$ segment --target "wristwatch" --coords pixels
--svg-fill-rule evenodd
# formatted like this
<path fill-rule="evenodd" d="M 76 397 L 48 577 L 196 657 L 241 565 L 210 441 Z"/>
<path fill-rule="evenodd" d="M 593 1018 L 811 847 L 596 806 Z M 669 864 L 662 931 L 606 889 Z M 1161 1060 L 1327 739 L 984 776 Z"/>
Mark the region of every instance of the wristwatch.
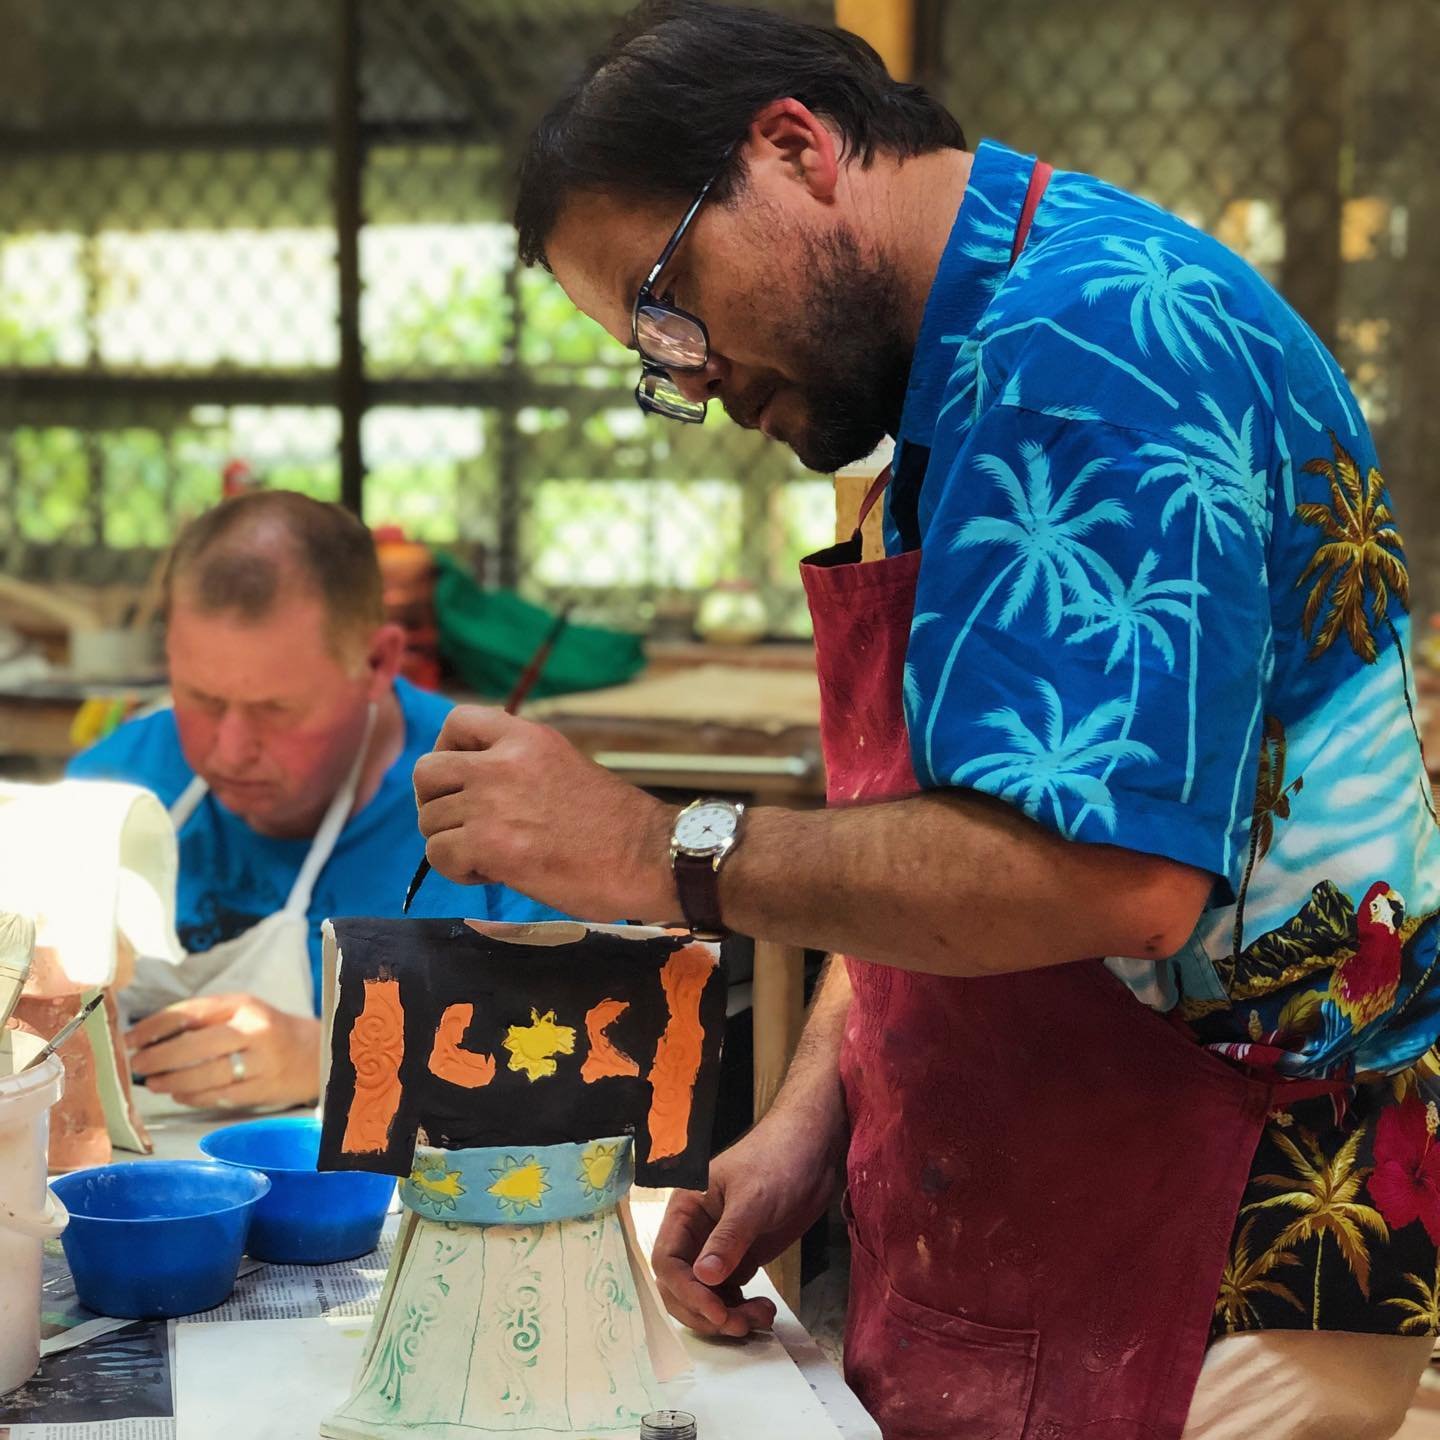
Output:
<path fill-rule="evenodd" d="M 695 800 L 679 813 L 672 829 L 670 851 L 676 886 L 685 919 L 696 938 L 715 941 L 728 934 L 721 918 L 718 878 L 719 869 L 738 841 L 745 805 L 714 798 Z"/>

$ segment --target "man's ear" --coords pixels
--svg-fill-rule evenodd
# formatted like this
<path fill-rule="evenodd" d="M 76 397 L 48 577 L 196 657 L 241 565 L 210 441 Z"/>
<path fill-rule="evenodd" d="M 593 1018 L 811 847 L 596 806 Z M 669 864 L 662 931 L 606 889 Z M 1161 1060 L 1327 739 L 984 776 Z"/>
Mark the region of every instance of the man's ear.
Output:
<path fill-rule="evenodd" d="M 387 622 L 374 630 L 366 654 L 366 673 L 370 700 L 379 701 L 391 689 L 400 669 L 406 643 L 405 632 L 400 625 Z"/>
<path fill-rule="evenodd" d="M 828 125 L 806 106 L 791 97 L 770 102 L 755 114 L 739 151 L 751 174 L 768 165 L 782 166 L 789 178 L 803 183 L 814 198 L 826 203 L 833 200 L 838 183 L 840 163 L 836 135 Z"/>

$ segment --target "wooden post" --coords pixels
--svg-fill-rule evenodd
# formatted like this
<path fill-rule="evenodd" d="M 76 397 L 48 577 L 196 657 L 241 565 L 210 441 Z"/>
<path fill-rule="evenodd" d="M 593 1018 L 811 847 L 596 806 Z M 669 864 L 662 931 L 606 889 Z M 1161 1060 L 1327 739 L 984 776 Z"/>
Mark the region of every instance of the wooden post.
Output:
<path fill-rule="evenodd" d="M 760 941 L 754 945 L 753 1003 L 755 1020 L 754 1049 L 754 1118 L 758 1121 L 769 1108 L 783 1081 L 804 1024 L 804 949 Z"/>
<path fill-rule="evenodd" d="M 915 71 L 916 0 L 835 0 L 835 24 L 860 36 L 878 51 L 892 76 L 908 81 Z M 844 540 L 853 533 L 863 499 L 880 466 L 862 461 L 836 475 L 836 540 Z M 869 560 L 883 555 L 879 506 L 868 519 L 862 534 L 862 559 Z"/>
<path fill-rule="evenodd" d="M 874 455 L 841 470 L 835 475 L 836 521 L 836 542 L 848 539 L 854 532 L 864 500 L 888 458 L 888 445 Z M 862 548 L 861 560 L 866 561 L 882 558 L 884 553 L 882 526 L 883 506 L 878 502 L 872 508 L 861 530 Z"/>
<path fill-rule="evenodd" d="M 910 79 L 914 70 L 915 0 L 835 0 L 836 25 L 860 36 L 873 46 L 881 56 L 893 77 L 902 80 Z"/>
<path fill-rule="evenodd" d="M 754 1117 L 758 1121 L 772 1103 L 782 1083 L 804 1024 L 804 949 L 759 941 L 755 945 L 752 999 L 754 1062 Z M 796 1243 L 765 1268 L 772 1283 L 793 1310 L 798 1304 L 800 1291 L 800 1247 Z"/>

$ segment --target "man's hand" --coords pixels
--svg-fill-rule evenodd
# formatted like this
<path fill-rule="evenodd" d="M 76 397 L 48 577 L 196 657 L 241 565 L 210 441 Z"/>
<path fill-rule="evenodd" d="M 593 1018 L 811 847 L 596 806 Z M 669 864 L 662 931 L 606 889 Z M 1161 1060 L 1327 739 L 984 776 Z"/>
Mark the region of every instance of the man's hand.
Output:
<path fill-rule="evenodd" d="M 839 1185 L 843 1136 L 831 1136 L 798 1109 L 782 1114 L 773 1109 L 749 1134 L 711 1162 L 707 1192 L 674 1191 L 655 1242 L 652 1263 L 662 1297 L 670 1314 L 698 1333 L 739 1338 L 772 1325 L 776 1309 L 768 1298 L 745 1299 L 740 1289 L 759 1269 L 795 1242 L 824 1213 Z"/>
<path fill-rule="evenodd" d="M 314 1102 L 317 1095 L 321 1033 L 319 1020 L 284 1013 L 249 995 L 198 996 L 175 1004 L 147 1017 L 127 1032 L 133 1074 L 144 1078 L 147 1088 L 198 1108 L 238 1108 L 290 1106 Z"/>
<path fill-rule="evenodd" d="M 421 758 L 413 771 L 420 831 L 427 838 L 426 854 L 435 870 L 460 883 L 499 882 L 577 918 L 606 921 L 627 918 L 657 921 L 675 920 L 680 913 L 669 862 L 668 841 L 675 810 L 591 762 L 553 729 L 491 709 L 459 706 L 450 713 L 431 754 Z"/>

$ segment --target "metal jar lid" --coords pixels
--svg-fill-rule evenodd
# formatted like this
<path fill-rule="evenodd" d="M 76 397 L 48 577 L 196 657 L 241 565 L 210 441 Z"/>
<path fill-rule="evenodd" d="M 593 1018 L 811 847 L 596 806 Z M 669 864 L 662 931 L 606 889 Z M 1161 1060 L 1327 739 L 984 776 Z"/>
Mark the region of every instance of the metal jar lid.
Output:
<path fill-rule="evenodd" d="M 695 1415 L 688 1412 L 668 1409 L 652 1412 L 641 1418 L 640 1440 L 699 1440 Z"/>

